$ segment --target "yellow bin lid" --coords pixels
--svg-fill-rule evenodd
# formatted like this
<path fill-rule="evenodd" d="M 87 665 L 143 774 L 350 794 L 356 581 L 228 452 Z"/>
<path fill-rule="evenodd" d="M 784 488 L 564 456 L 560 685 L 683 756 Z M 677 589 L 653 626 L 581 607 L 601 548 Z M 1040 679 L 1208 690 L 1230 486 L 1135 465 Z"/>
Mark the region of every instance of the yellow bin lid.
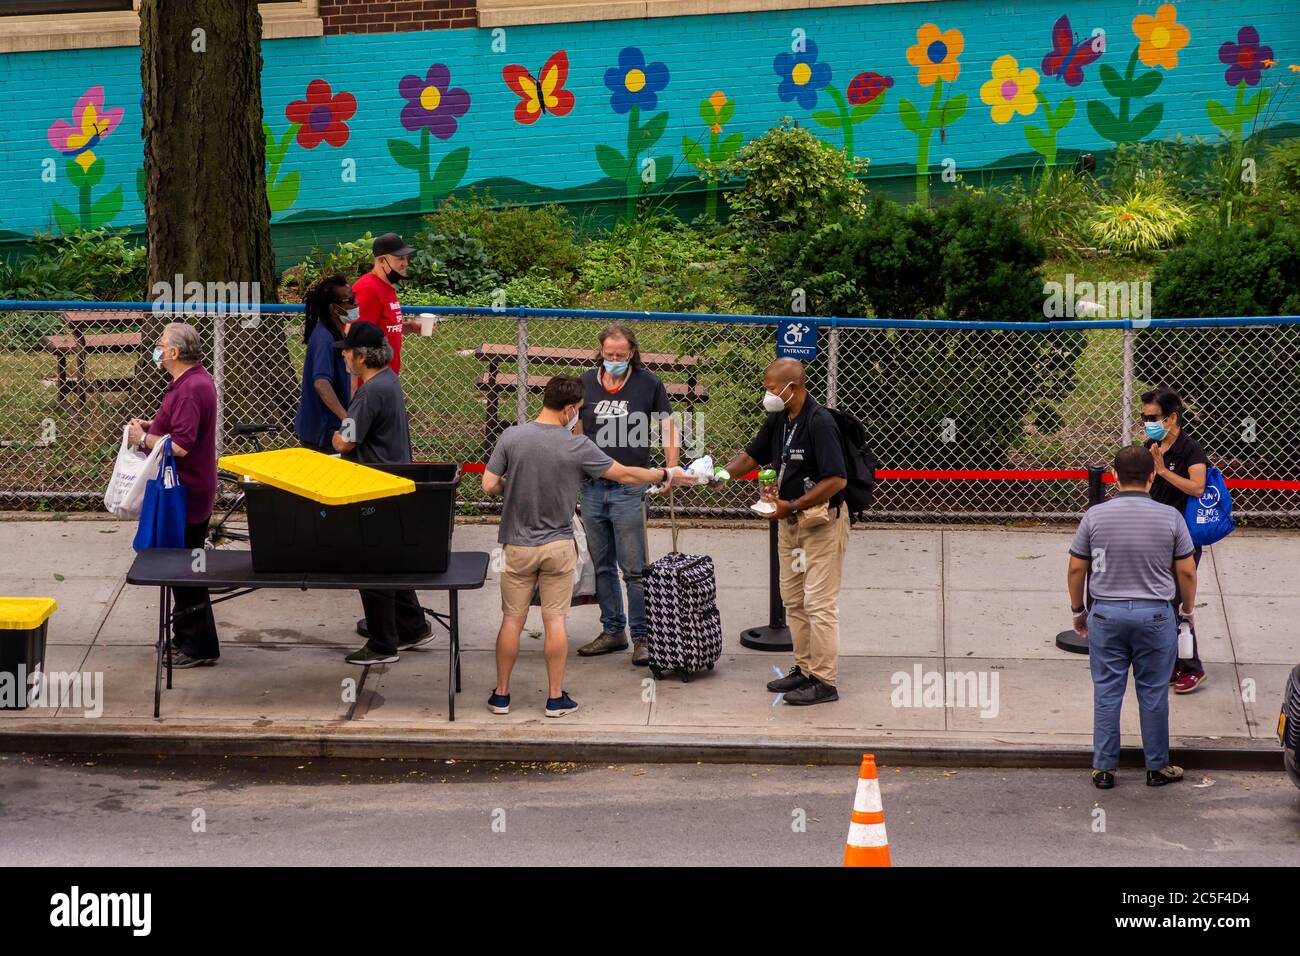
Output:
<path fill-rule="evenodd" d="M 50 598 L 12 597 L 0 597 L 0 630 L 25 630 L 37 628 L 53 614 L 57 607 L 55 600 Z"/>
<path fill-rule="evenodd" d="M 221 457 L 217 463 L 222 469 L 326 505 L 343 505 L 415 492 L 415 484 L 412 480 L 383 472 L 379 470 L 303 448 L 287 449 Z"/>

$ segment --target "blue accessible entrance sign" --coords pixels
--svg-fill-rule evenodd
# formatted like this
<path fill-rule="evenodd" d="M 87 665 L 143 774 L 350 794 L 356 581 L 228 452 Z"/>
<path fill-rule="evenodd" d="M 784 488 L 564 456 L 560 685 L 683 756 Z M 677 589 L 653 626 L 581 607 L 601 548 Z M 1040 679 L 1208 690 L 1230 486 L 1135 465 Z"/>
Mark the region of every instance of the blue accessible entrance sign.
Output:
<path fill-rule="evenodd" d="M 777 326 L 776 356 L 809 361 L 815 359 L 817 354 L 817 326 L 811 323 L 803 320 L 781 320 Z"/>

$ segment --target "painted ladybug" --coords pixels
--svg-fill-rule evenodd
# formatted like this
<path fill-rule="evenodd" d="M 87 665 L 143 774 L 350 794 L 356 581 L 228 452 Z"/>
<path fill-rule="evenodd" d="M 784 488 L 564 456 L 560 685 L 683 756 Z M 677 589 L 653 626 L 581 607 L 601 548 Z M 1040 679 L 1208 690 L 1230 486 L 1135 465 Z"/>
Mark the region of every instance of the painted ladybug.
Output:
<path fill-rule="evenodd" d="M 847 95 L 848 101 L 855 106 L 871 102 L 887 89 L 894 85 L 894 79 L 874 72 L 863 72 L 854 77 L 849 85 Z"/>

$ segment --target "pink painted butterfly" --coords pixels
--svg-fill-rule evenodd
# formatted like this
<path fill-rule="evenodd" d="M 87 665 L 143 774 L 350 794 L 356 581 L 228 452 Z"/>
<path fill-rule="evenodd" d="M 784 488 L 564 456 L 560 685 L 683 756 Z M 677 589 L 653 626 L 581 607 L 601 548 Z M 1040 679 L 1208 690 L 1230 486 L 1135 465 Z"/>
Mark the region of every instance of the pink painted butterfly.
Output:
<path fill-rule="evenodd" d="M 1083 68 L 1094 62 L 1102 54 L 1094 47 L 1092 37 L 1087 37 L 1077 43 L 1067 15 L 1062 15 L 1055 23 L 1052 33 L 1053 50 L 1046 55 L 1042 62 L 1042 72 L 1048 76 L 1056 76 L 1064 81 L 1067 86 L 1076 87 L 1083 81 Z"/>
<path fill-rule="evenodd" d="M 525 126 L 534 123 L 545 112 L 559 117 L 568 114 L 574 106 L 575 98 L 572 92 L 564 88 L 569 68 L 567 53 L 561 49 L 549 57 L 536 78 L 523 66 L 514 64 L 503 67 L 502 77 L 510 88 L 522 100 L 515 106 L 514 119 Z"/>

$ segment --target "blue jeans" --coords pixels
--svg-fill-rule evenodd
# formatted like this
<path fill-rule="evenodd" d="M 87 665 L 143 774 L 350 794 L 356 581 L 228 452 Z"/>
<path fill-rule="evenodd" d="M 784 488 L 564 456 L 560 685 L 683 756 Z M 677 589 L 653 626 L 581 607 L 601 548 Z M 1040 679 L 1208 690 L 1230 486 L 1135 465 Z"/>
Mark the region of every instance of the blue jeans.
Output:
<path fill-rule="evenodd" d="M 629 623 L 633 641 L 645 639 L 647 631 L 644 596 L 643 572 L 646 560 L 643 502 L 646 485 L 624 485 L 601 478 L 584 480 L 581 495 L 581 514 L 595 571 L 597 596 L 603 631 L 612 634 L 623 634 Z M 625 616 L 619 571 L 627 590 L 627 612 Z"/>
<path fill-rule="evenodd" d="M 1155 600 L 1096 600 L 1088 615 L 1089 662 L 1094 685 L 1094 769 L 1116 770 L 1120 753 L 1120 714 L 1131 664 L 1138 702 L 1146 769 L 1157 770 L 1169 765 L 1168 686 L 1177 653 L 1177 623 L 1171 603 Z"/>

